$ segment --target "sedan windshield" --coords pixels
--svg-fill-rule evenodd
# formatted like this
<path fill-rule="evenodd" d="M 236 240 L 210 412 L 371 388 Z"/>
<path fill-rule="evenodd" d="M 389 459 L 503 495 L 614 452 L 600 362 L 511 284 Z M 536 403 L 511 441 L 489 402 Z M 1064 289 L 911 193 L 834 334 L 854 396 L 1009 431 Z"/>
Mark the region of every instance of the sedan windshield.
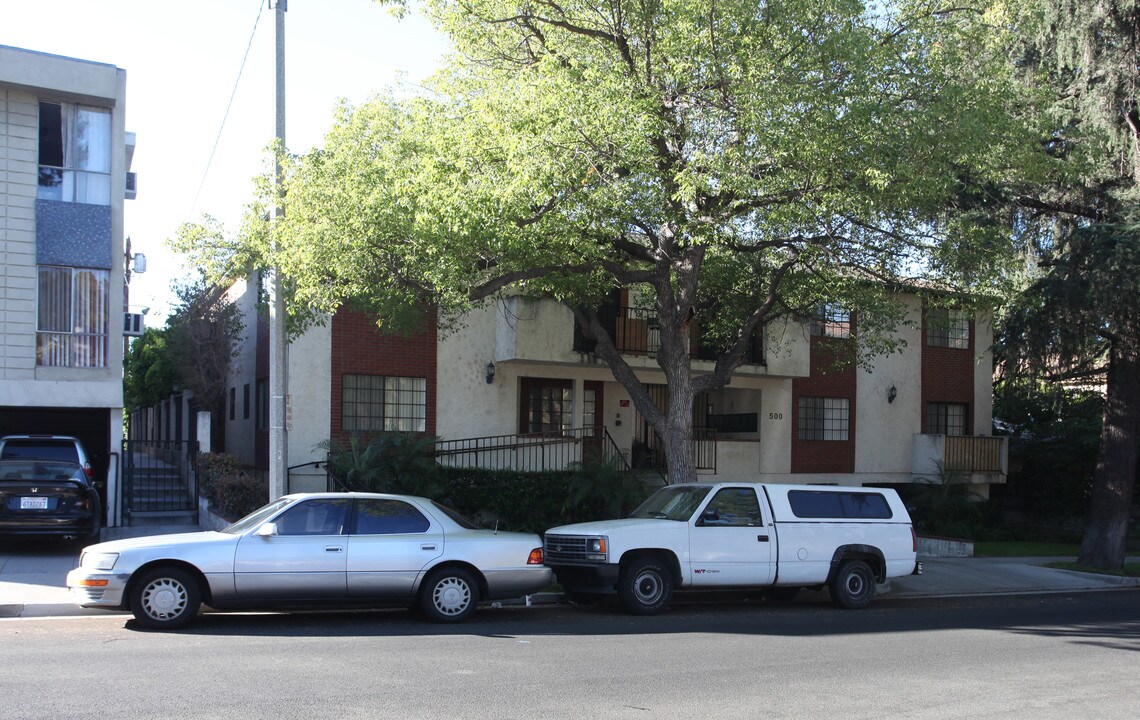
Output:
<path fill-rule="evenodd" d="M 645 518 L 666 519 L 678 521 L 688 521 L 710 491 L 710 487 L 689 485 L 669 487 L 658 490 L 633 511 L 630 517 L 635 518 Z"/>
<path fill-rule="evenodd" d="M 223 529 L 222 532 L 230 534 L 240 534 L 258 525 L 281 509 L 295 501 L 297 498 L 284 497 L 266 505 Z"/>

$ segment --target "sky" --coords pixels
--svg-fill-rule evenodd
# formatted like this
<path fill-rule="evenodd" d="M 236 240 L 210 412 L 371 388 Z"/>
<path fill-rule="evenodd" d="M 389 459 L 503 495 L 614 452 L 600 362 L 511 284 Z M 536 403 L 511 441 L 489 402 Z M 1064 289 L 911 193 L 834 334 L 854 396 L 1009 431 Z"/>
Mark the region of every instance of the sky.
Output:
<path fill-rule="evenodd" d="M 227 231 L 237 231 L 243 208 L 252 198 L 252 179 L 266 168 L 265 149 L 275 134 L 275 20 L 266 0 L 198 0 L 190 4 L 157 0 L 0 0 L 0 44 L 114 65 L 126 71 L 126 130 L 137 135 L 131 170 L 138 175 L 138 199 L 126 201 L 126 230 L 134 252 L 147 255 L 147 273 L 131 275 L 130 311 L 147 309 L 146 326 L 161 326 L 174 298 L 171 285 L 193 273 L 165 244 L 183 223 L 209 215 L 222 221 Z M 400 20 L 372 0 L 289 0 L 285 19 L 286 143 L 290 151 L 301 152 L 320 145 L 341 99 L 357 105 L 376 93 L 402 83 L 416 84 L 434 71 L 448 46 L 424 19 L 412 15 Z"/>

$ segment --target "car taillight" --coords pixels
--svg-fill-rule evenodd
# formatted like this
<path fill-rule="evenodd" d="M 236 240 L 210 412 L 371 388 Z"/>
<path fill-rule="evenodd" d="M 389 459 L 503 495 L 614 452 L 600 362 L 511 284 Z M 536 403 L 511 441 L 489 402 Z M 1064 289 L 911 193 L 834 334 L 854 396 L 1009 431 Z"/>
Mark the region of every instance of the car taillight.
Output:
<path fill-rule="evenodd" d="M 540 547 L 532 549 L 529 555 L 527 563 L 529 565 L 541 565 L 544 561 L 543 549 Z"/>
<path fill-rule="evenodd" d="M 93 478 L 94 473 L 90 463 L 88 462 L 84 464 L 83 469 L 86 476 L 89 480 Z"/>
<path fill-rule="evenodd" d="M 917 552 L 918 549 L 917 536 L 913 526 L 911 527 L 912 541 L 912 551 Z"/>

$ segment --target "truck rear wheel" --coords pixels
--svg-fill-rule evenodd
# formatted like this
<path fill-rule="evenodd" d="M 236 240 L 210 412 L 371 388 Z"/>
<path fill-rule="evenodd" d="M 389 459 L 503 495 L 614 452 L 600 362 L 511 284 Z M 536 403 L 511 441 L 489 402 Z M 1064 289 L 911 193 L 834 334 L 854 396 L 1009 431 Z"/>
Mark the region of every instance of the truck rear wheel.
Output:
<path fill-rule="evenodd" d="M 867 606 L 874 597 L 875 589 L 875 576 L 871 568 L 866 562 L 859 560 L 850 560 L 842 563 L 839 567 L 829 586 L 829 593 L 834 604 L 844 609 L 858 609 Z"/>
<path fill-rule="evenodd" d="M 618 583 L 619 597 L 623 606 L 628 612 L 638 615 L 655 615 L 666 607 L 671 599 L 673 588 L 673 577 L 667 566 L 656 558 L 640 558 L 634 560 L 623 569 Z"/>

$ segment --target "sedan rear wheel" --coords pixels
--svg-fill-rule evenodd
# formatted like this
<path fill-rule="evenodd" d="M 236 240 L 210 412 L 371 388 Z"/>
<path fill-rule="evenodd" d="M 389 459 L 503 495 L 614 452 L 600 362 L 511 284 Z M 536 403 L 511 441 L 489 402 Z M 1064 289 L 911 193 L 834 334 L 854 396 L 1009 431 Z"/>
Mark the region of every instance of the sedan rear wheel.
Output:
<path fill-rule="evenodd" d="M 472 573 L 462 568 L 446 568 L 430 575 L 425 582 L 420 594 L 420 604 L 422 609 L 430 619 L 437 622 L 454 623 L 467 620 L 475 610 L 479 600 L 479 587 Z"/>
<path fill-rule="evenodd" d="M 132 613 L 139 624 L 150 629 L 172 629 L 184 626 L 194 618 L 201 606 L 201 592 L 198 584 L 191 574 L 178 568 L 159 568 L 149 571 L 134 584 L 130 599 Z"/>

